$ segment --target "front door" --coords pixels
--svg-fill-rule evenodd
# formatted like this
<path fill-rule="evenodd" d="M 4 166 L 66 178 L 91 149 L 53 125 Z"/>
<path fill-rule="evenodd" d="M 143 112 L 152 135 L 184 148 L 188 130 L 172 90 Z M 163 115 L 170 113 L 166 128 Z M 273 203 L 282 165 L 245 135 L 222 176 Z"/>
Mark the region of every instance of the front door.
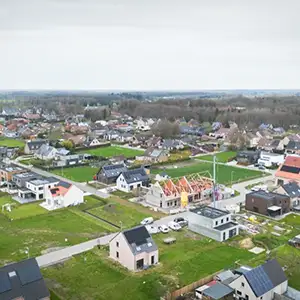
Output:
<path fill-rule="evenodd" d="M 155 255 L 151 256 L 151 265 L 153 265 L 155 261 L 155 256 L 153 256 Z"/>
<path fill-rule="evenodd" d="M 137 269 L 143 269 L 144 265 L 144 259 L 139 259 L 141 260 L 137 260 L 136 265 Z"/>

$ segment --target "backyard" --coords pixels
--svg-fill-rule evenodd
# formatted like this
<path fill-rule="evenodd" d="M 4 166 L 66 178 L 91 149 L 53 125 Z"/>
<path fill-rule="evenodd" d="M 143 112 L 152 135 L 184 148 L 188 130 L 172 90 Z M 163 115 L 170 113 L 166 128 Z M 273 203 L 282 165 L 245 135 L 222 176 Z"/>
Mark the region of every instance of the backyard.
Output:
<path fill-rule="evenodd" d="M 106 226 L 102 226 L 100 222 L 91 217 L 87 216 L 80 211 L 64 209 L 57 211 L 17 220 L 10 221 L 2 214 L 0 214 L 0 237 L 1 241 L 0 246 L 0 266 L 8 262 L 25 259 L 27 256 L 24 251 L 28 246 L 30 255 L 32 257 L 40 255 L 42 251 L 51 248 L 71 245 L 86 241 L 104 234 L 108 234 L 109 230 Z"/>
<path fill-rule="evenodd" d="M 128 158 L 134 158 L 135 156 L 143 154 L 144 151 L 142 150 L 132 149 L 123 147 L 115 146 L 105 146 L 107 147 L 102 147 L 91 149 L 83 150 L 80 152 L 87 153 L 88 153 L 92 155 L 99 156 L 107 158 L 111 158 L 110 157 L 123 155 Z"/>
<path fill-rule="evenodd" d="M 98 171 L 98 168 L 94 168 L 89 166 L 82 166 L 78 167 L 72 167 L 68 168 L 58 169 L 51 170 L 51 173 L 58 175 L 77 182 L 84 182 L 91 181 Z"/>
<path fill-rule="evenodd" d="M 0 146 L 14 147 L 18 147 L 20 148 L 24 147 L 25 143 L 24 141 L 16 139 L 6 138 L 2 138 L 1 136 L 0 141 Z"/>
<path fill-rule="evenodd" d="M 216 179 L 218 183 L 223 184 L 230 184 L 232 178 L 232 183 L 235 183 L 260 177 L 264 176 L 262 172 L 255 170 L 248 170 L 250 169 L 236 167 L 217 164 L 216 167 Z M 182 176 L 193 173 L 202 172 L 209 172 L 213 176 L 213 164 L 208 162 L 195 162 L 194 164 L 188 165 L 181 167 L 176 168 L 169 166 L 165 168 L 165 172 L 172 177 L 177 177 Z M 155 174 L 159 174 L 162 172 L 162 168 L 158 169 L 152 169 L 151 173 Z"/>
<path fill-rule="evenodd" d="M 43 270 L 43 274 L 50 282 L 50 286 L 62 299 L 72 299 L 75 297 L 78 299 L 150 299 L 157 299 L 165 294 L 167 290 L 174 290 L 178 286 L 183 286 L 222 269 L 234 266 L 235 261 L 242 259 L 246 260 L 252 258 L 253 254 L 245 250 L 230 247 L 225 244 L 218 243 L 202 237 L 198 235 L 194 235 L 184 230 L 181 232 L 173 232 L 168 235 L 175 236 L 177 240 L 175 244 L 169 245 L 164 245 L 163 240 L 167 235 L 159 234 L 154 238 L 158 246 L 160 253 L 160 264 L 141 273 L 134 274 L 127 271 L 123 268 L 109 259 L 107 251 L 95 249 L 91 252 L 77 256 L 59 266 L 47 268 Z"/>
<path fill-rule="evenodd" d="M 217 163 L 218 162 L 225 163 L 232 159 L 236 157 L 237 152 L 233 151 L 226 151 L 228 152 L 224 152 L 216 153 L 215 155 Z M 199 156 L 198 155 L 197 159 L 208 161 L 213 161 L 213 155 L 203 155 Z"/>

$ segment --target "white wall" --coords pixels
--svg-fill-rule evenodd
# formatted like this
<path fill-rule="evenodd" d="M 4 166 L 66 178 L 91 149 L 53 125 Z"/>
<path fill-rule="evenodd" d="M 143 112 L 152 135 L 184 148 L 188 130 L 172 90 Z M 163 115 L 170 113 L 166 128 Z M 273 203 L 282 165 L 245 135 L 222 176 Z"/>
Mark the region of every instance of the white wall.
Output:
<path fill-rule="evenodd" d="M 110 258 L 114 259 L 114 260 L 119 262 L 122 265 L 130 270 L 135 270 L 135 259 L 130 247 L 127 242 L 122 233 L 120 233 L 109 243 L 110 251 Z M 116 257 L 116 252 L 119 252 L 119 258 Z M 117 242 L 119 242 L 119 247 L 117 247 Z"/>
<path fill-rule="evenodd" d="M 84 202 L 84 192 L 76 186 L 74 185 L 72 185 L 66 194 L 63 198 L 63 206 L 66 207 L 70 205 L 77 205 Z"/>

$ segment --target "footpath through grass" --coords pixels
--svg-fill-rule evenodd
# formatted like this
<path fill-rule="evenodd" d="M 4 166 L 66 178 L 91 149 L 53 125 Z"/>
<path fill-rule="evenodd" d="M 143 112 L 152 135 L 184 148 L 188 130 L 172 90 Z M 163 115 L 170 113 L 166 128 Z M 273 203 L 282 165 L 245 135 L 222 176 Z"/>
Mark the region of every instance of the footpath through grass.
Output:
<path fill-rule="evenodd" d="M 87 153 L 88 153 L 92 155 L 105 157 L 106 158 L 110 158 L 110 157 L 123 155 L 128 158 L 133 158 L 136 156 L 143 154 L 144 151 L 142 150 L 132 149 L 123 147 L 115 146 L 109 146 L 105 147 L 101 147 L 92 149 L 83 150 L 80 152 Z"/>
<path fill-rule="evenodd" d="M 255 170 L 248 170 L 250 169 L 236 167 L 217 164 L 216 169 L 216 174 L 217 172 L 216 178 L 218 183 L 223 184 L 231 184 L 231 177 L 233 183 L 239 182 L 252 179 L 258 178 L 263 176 L 262 172 Z M 192 165 L 184 166 L 186 167 L 173 168 L 169 166 L 164 170 L 169 176 L 174 177 L 178 177 L 187 175 L 193 173 L 203 172 L 208 171 L 212 176 L 213 172 L 213 164 L 206 162 L 199 162 Z M 157 174 L 162 173 L 162 169 L 153 169 L 150 173 Z"/>

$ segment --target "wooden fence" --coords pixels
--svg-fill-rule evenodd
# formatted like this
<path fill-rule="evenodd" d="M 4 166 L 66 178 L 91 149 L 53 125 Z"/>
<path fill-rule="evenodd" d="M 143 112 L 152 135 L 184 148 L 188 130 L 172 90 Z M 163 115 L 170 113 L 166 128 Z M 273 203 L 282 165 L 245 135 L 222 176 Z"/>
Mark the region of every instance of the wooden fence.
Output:
<path fill-rule="evenodd" d="M 173 300 L 180 296 L 181 295 L 186 294 L 193 291 L 197 288 L 206 284 L 213 280 L 215 276 L 225 270 L 221 270 L 217 272 L 192 283 L 179 289 L 174 291 L 167 294 L 164 299 L 167 300 Z"/>

